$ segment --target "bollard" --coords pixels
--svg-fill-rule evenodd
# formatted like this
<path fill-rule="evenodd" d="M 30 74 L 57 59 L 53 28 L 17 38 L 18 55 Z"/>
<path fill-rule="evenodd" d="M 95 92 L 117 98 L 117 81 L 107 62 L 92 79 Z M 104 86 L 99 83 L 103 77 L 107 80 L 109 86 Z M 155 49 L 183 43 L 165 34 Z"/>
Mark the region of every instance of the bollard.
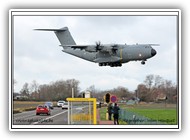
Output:
<path fill-rule="evenodd" d="M 108 116 L 109 116 L 107 111 L 106 114 L 106 120 L 108 120 Z"/>

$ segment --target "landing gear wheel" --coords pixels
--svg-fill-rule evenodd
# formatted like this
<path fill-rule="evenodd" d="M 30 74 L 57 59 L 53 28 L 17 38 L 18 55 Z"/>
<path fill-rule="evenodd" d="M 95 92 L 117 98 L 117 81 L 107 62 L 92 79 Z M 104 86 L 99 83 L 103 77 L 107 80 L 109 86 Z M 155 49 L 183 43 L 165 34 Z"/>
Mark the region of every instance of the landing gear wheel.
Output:
<path fill-rule="evenodd" d="M 145 61 L 142 61 L 141 64 L 144 65 L 145 63 Z"/>
<path fill-rule="evenodd" d="M 120 63 L 99 63 L 99 66 L 104 66 L 117 67 L 121 67 L 123 65 Z"/>
<path fill-rule="evenodd" d="M 120 63 L 117 65 L 120 67 L 123 65 Z"/>
<path fill-rule="evenodd" d="M 113 67 L 121 67 L 123 65 L 120 63 L 111 63 L 110 66 Z"/>

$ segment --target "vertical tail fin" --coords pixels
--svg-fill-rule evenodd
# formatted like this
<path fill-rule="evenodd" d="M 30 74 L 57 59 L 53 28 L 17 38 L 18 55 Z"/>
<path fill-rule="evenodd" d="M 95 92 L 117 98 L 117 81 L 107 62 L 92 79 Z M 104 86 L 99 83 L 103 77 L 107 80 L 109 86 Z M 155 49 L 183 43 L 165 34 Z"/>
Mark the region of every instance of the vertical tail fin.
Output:
<path fill-rule="evenodd" d="M 61 28 L 60 30 L 55 31 L 55 33 L 60 42 L 62 46 L 69 45 L 76 45 L 76 44 L 67 27 L 63 27 L 65 28 Z"/>
<path fill-rule="evenodd" d="M 34 30 L 49 31 L 54 31 L 54 32 L 59 40 L 61 44 L 63 47 L 69 45 L 76 45 L 76 44 L 68 29 L 68 27 L 62 27 L 64 28 L 56 29 L 36 29 Z"/>

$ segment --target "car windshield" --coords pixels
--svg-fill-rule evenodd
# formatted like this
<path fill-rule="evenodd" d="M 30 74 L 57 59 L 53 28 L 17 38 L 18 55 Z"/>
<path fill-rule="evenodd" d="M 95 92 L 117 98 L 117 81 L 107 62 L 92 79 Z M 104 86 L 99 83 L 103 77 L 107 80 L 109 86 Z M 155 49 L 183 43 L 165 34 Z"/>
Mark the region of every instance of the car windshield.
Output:
<path fill-rule="evenodd" d="M 64 103 L 64 101 L 59 101 L 59 103 Z"/>
<path fill-rule="evenodd" d="M 39 105 L 38 108 L 47 108 L 47 106 Z"/>

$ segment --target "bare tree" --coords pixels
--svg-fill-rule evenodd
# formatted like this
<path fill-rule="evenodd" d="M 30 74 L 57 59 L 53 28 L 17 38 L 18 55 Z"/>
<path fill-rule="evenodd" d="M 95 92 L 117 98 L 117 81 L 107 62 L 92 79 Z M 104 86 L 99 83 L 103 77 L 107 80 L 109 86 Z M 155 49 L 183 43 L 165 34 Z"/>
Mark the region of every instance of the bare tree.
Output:
<path fill-rule="evenodd" d="M 171 82 L 173 81 L 163 79 L 161 76 L 157 75 L 154 75 L 150 74 L 152 75 L 147 75 L 144 81 L 145 85 L 141 84 L 137 87 L 137 90 L 140 96 L 141 100 L 148 102 L 156 101 L 159 97 L 163 97 L 165 96 L 168 101 L 168 102 L 175 103 L 176 103 L 177 93 L 177 87 L 176 85 Z M 144 87 L 146 84 L 146 88 Z"/>
<path fill-rule="evenodd" d="M 59 81 L 52 82 L 49 84 L 40 85 L 38 89 L 39 99 L 42 100 L 52 100 L 56 101 L 61 100 L 66 100 L 66 98 L 71 97 L 72 88 L 74 89 L 75 97 L 76 97 L 79 91 L 79 81 L 74 79 L 69 79 L 65 81 L 63 80 L 57 80 Z"/>
<path fill-rule="evenodd" d="M 29 97 L 29 85 L 30 84 L 26 83 L 23 85 L 23 87 L 20 92 L 21 94 L 21 95 Z"/>
<path fill-rule="evenodd" d="M 163 81 L 163 78 L 161 76 L 157 75 L 155 75 L 154 78 L 154 87 L 158 88 L 162 85 Z"/>
<path fill-rule="evenodd" d="M 35 100 L 39 99 L 39 93 L 38 95 L 39 89 L 39 84 L 35 81 L 37 80 L 33 80 L 30 86 L 30 93 L 31 99 L 37 99 Z"/>
<path fill-rule="evenodd" d="M 66 85 L 67 85 L 69 91 L 68 92 L 70 92 L 70 96 L 72 91 L 72 87 L 74 89 L 74 97 L 77 97 L 77 95 L 79 94 L 79 87 L 78 86 L 80 82 L 78 80 L 75 80 L 75 79 L 69 79 L 69 80 L 66 80 Z M 71 97 L 71 96 L 70 97 Z"/>
<path fill-rule="evenodd" d="M 148 90 L 147 86 L 143 84 L 139 84 L 137 88 L 138 98 L 140 98 L 140 101 L 149 102 L 150 100 L 149 90 Z"/>
<path fill-rule="evenodd" d="M 37 91 L 38 93 L 39 85 L 35 80 L 33 80 L 31 86 L 30 87 L 30 91 L 31 93 L 34 92 L 36 93 Z"/>
<path fill-rule="evenodd" d="M 152 75 L 147 75 L 145 81 L 144 82 L 149 89 L 151 89 L 151 88 L 153 84 L 154 75 L 150 74 Z"/>

